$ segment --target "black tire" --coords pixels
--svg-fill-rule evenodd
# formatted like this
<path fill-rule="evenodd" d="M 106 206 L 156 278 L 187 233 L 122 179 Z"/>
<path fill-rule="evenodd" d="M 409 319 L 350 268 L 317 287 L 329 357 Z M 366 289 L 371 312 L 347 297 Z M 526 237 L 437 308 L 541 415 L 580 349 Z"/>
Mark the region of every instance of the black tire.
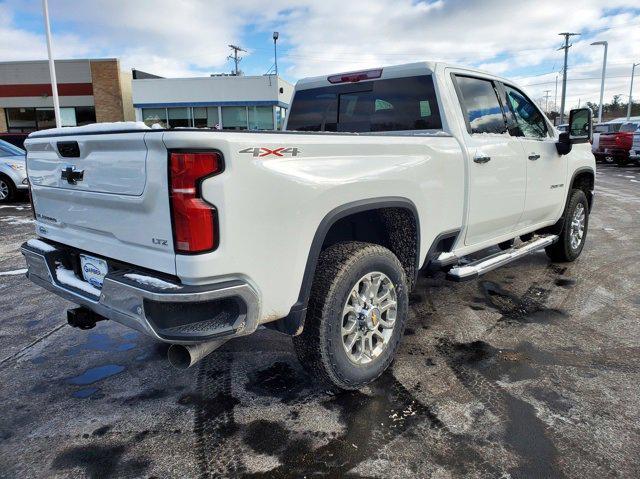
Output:
<path fill-rule="evenodd" d="M 403 267 L 395 255 L 386 248 L 373 244 L 357 242 L 345 242 L 331 246 L 320 254 L 312 286 L 303 332 L 292 339 L 294 348 L 301 363 L 309 373 L 317 378 L 323 386 L 348 390 L 358 389 L 379 377 L 389 366 L 394 358 L 405 328 L 408 309 L 408 292 L 407 281 Z M 371 272 L 382 272 L 389 278 L 395 287 L 397 299 L 397 313 L 394 327 L 385 349 L 368 364 L 357 364 L 350 360 L 344 347 L 341 335 L 343 309 L 352 288 L 363 276 Z"/>
<path fill-rule="evenodd" d="M 589 214 L 589 206 L 587 198 L 584 192 L 579 189 L 573 189 L 564 212 L 564 220 L 561 234 L 558 241 L 552 245 L 546 248 L 547 255 L 552 261 L 559 262 L 572 262 L 580 256 L 586 240 L 588 230 Z M 585 213 L 584 224 L 584 232 L 580 242 L 574 249 L 571 244 L 571 224 L 578 205 L 582 205 Z"/>
<path fill-rule="evenodd" d="M 12 202 L 16 195 L 16 189 L 14 183 L 7 177 L 3 175 L 0 175 L 0 193 L 6 190 L 6 193 L 0 195 L 0 204 Z"/>

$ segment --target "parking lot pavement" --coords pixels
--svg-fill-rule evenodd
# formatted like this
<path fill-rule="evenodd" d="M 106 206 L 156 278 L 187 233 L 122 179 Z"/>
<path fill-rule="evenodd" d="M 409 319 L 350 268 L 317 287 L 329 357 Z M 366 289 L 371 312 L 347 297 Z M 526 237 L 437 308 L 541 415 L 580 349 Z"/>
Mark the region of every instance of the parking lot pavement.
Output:
<path fill-rule="evenodd" d="M 433 278 L 422 277 L 411 298 L 410 319 L 398 357 L 389 372 L 363 391 L 333 395 L 316 387 L 297 363 L 288 338 L 267 330 L 230 342 L 188 372 L 173 370 L 165 360 L 166 347 L 110 321 L 87 332 L 66 327 L 64 311 L 70 305 L 28 282 L 20 270 L 25 267 L 18 246 L 32 234 L 31 212 L 26 204 L 0 208 L 0 477 L 215 477 L 220 476 L 299 477 L 318 475 L 337 477 L 640 477 L 640 247 L 640 169 L 603 166 L 598 169 L 596 198 L 584 255 L 574 264 L 551 264 L 542 252 L 469 283 L 449 283 L 440 274 Z"/>

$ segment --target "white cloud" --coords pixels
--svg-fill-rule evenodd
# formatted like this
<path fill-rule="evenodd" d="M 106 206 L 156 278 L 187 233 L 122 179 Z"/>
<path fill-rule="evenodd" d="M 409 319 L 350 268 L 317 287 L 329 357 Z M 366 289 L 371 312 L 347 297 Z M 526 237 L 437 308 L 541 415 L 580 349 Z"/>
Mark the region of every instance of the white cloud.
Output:
<path fill-rule="evenodd" d="M 597 37 L 610 42 L 607 97 L 628 91 L 628 79 L 614 77 L 629 75 L 632 60 L 640 61 L 640 13 L 634 0 L 530 1 L 489 0 L 478 2 L 459 0 L 418 1 L 414 0 L 297 0 L 278 0 L 267 2 L 257 0 L 176 2 L 172 0 L 139 1 L 109 0 L 90 1 L 52 0 L 50 6 L 54 23 L 64 33 L 55 35 L 55 52 L 58 57 L 85 56 L 119 56 L 124 67 L 134 67 L 167 76 L 200 75 L 228 69 L 228 43 L 244 43 L 252 32 L 262 32 L 267 39 L 271 30 L 280 31 L 281 70 L 291 79 L 314 75 L 422 60 L 440 60 L 478 66 L 502 75 L 513 76 L 524 71 L 559 71 L 562 65 L 561 38 L 557 34 L 563 31 L 601 31 Z M 0 6 L 0 60 L 41 57 L 45 55 L 43 37 L 20 28 L 10 13 L 26 10 L 38 15 L 41 2 L 10 0 Z M 598 98 L 602 47 L 588 46 L 596 38 L 589 35 L 586 39 L 576 38 L 570 51 L 569 102 Z M 541 97 L 546 89 L 554 89 L 555 72 L 547 75 L 520 79 L 535 97 Z M 267 40 L 264 45 L 252 45 L 256 52 L 270 55 L 271 44 Z M 617 15 L 604 16 L 605 9 L 616 9 Z M 575 82 L 578 77 L 595 79 Z"/>

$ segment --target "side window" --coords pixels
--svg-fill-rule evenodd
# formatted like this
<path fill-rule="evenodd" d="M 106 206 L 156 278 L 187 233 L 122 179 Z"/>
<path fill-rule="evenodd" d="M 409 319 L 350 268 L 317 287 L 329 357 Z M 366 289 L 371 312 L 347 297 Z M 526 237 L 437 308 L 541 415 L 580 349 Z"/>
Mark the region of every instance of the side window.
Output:
<path fill-rule="evenodd" d="M 505 89 L 508 103 L 510 108 L 514 115 L 518 126 L 525 137 L 538 138 L 545 138 L 548 134 L 547 126 L 543 116 L 539 109 L 522 93 L 509 86 L 505 85 Z"/>
<path fill-rule="evenodd" d="M 507 130 L 505 120 L 499 100 L 492 81 L 462 76 L 456 76 L 456 82 L 461 96 L 460 100 L 463 111 L 472 134 L 493 133 L 505 133 Z"/>

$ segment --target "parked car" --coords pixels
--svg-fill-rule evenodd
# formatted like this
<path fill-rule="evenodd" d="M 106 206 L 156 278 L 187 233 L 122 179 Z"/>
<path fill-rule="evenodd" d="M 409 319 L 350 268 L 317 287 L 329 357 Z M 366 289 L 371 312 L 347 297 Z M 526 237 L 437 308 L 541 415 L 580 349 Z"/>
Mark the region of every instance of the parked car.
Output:
<path fill-rule="evenodd" d="M 195 129 L 150 129 L 142 123 L 117 126 L 99 125 L 36 132 L 26 142 L 37 235 L 22 246 L 31 281 L 80 306 L 68 311 L 68 323 L 87 329 L 101 319 L 112 319 L 170 344 L 169 361 L 182 368 L 192 365 L 228 339 L 251 334 L 262 324 L 291 336 L 300 361 L 320 382 L 346 389 L 358 388 L 378 377 L 392 363 L 408 317 L 408 294 L 415 285 L 419 269 L 446 269 L 450 281 L 466 281 L 542 248 L 553 261 L 574 261 L 584 248 L 594 191 L 595 161 L 590 151 L 591 113 L 588 109 L 571 110 L 569 132 L 559 134 L 534 102 L 511 81 L 469 68 L 426 62 L 304 79 L 297 83 L 286 126 L 285 132 L 235 132 Z M 515 247 L 466 263 L 462 257 L 519 237 Z"/>
<path fill-rule="evenodd" d="M 561 125 L 557 125 L 556 128 L 560 133 L 565 132 L 567 132 L 569 127 L 569 124 L 559 124 Z"/>
<path fill-rule="evenodd" d="M 610 133 L 617 132 L 622 124 L 622 121 L 613 121 L 598 124 L 594 126 L 592 142 L 592 151 L 597 161 L 603 161 L 607 163 L 613 163 L 613 157 L 604 155 L 598 153 L 599 147 L 599 140 L 600 134 L 605 133 Z"/>
<path fill-rule="evenodd" d="M 0 139 L 20 148 L 24 150 L 24 143 L 28 136 L 28 133 L 0 133 Z"/>
<path fill-rule="evenodd" d="M 23 150 L 7 142 L 0 140 L 0 203 L 6 203 L 13 200 L 18 192 L 28 190 L 28 183 L 26 171 L 25 158 L 26 152 Z"/>
<path fill-rule="evenodd" d="M 630 159 L 634 161 L 640 167 L 640 131 L 637 131 L 634 133 L 632 146 L 630 152 Z"/>
<path fill-rule="evenodd" d="M 640 128 L 640 121 L 629 121 L 621 124 L 619 130 L 606 133 L 600 133 L 599 138 L 598 151 L 593 155 L 598 159 L 604 159 L 610 156 L 620 166 L 624 166 L 629 162 L 630 152 L 633 141 L 634 132 Z"/>

